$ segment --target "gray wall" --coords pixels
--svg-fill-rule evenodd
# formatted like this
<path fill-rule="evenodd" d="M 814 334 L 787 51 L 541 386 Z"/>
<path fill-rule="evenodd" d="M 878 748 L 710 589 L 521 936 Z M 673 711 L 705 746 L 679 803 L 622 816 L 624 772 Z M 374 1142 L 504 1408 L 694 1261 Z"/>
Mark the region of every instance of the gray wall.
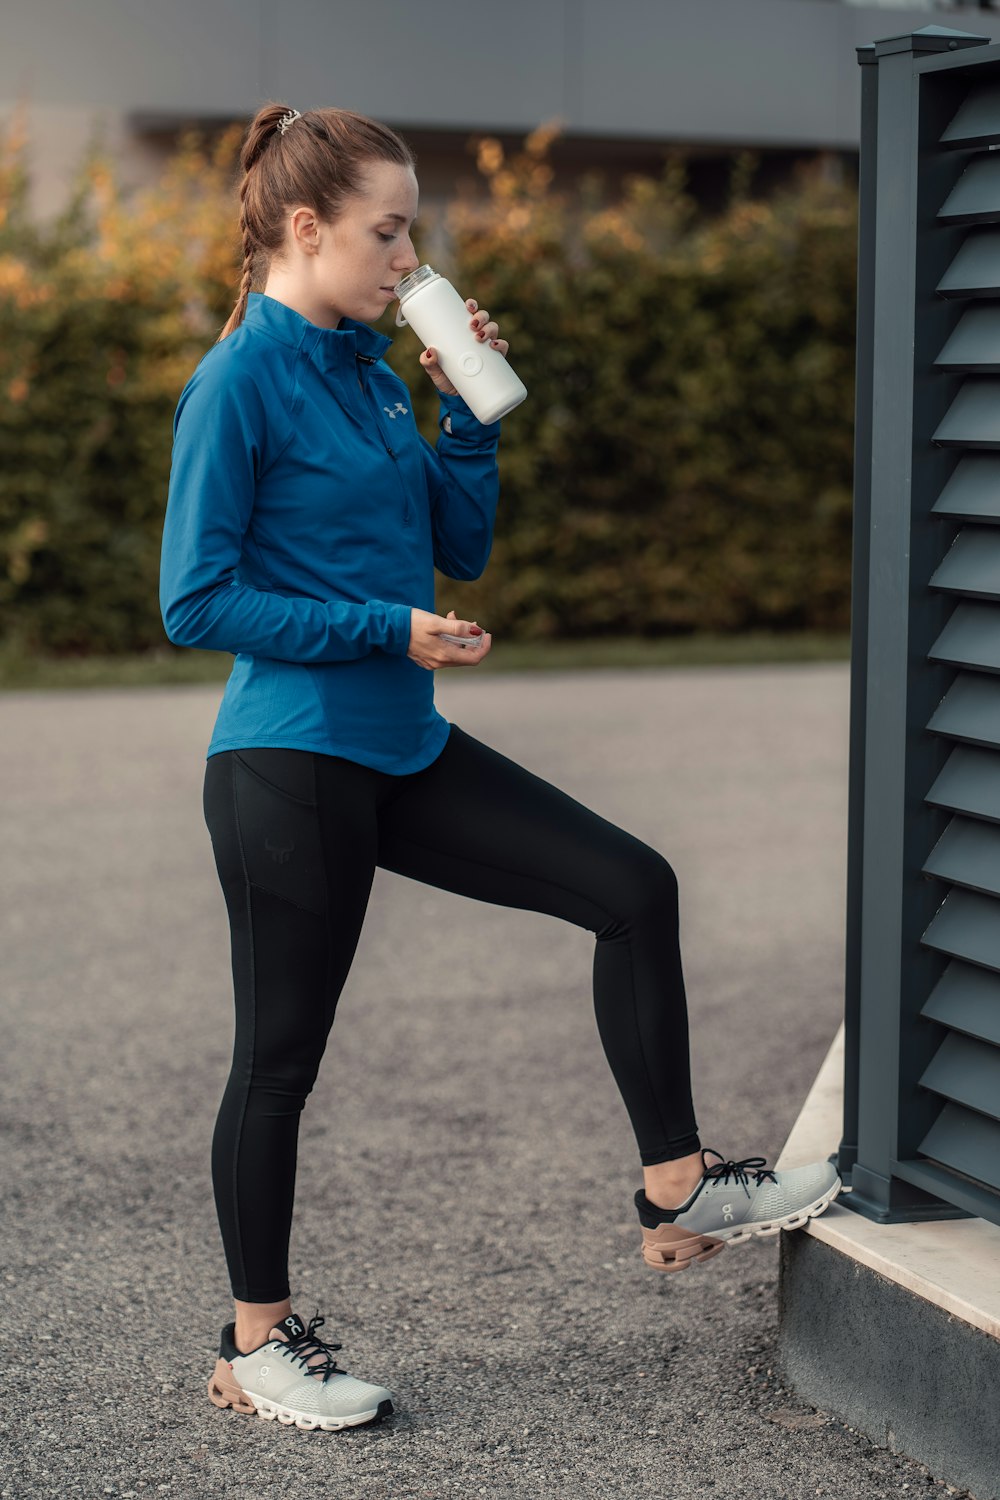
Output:
<path fill-rule="evenodd" d="M 0 127 L 18 100 L 26 104 L 35 213 L 43 218 L 61 208 L 84 146 L 98 126 L 129 187 L 156 177 L 178 126 L 247 119 L 270 96 L 304 109 L 330 103 L 352 107 L 414 132 L 439 132 L 438 156 L 418 144 L 423 180 L 432 193 L 461 166 L 465 135 L 477 129 L 520 134 L 553 117 L 562 120 L 565 139 L 621 151 L 626 142 L 678 142 L 705 151 L 735 146 L 854 150 L 858 142 L 859 84 L 855 46 L 937 22 L 985 34 L 993 19 L 973 9 L 948 12 L 837 3 L 833 0 L 498 0 L 461 5 L 449 0 L 88 0 L 6 0 L 0 56 Z"/>
<path fill-rule="evenodd" d="M 858 85 L 854 46 L 936 21 L 982 32 L 983 14 L 842 5 L 826 0 L 514 0 L 458 5 L 450 0 L 371 0 L 366 4 L 333 0 L 90 0 L 79 6 L 60 0 L 16 0 L 5 7 L 4 44 L 0 57 L 0 105 L 24 93 L 37 105 L 88 106 L 172 117 L 245 116 L 270 95 L 302 108 L 335 102 L 414 127 L 525 129 L 555 115 L 583 135 L 826 147 L 855 147 L 858 133 Z"/>

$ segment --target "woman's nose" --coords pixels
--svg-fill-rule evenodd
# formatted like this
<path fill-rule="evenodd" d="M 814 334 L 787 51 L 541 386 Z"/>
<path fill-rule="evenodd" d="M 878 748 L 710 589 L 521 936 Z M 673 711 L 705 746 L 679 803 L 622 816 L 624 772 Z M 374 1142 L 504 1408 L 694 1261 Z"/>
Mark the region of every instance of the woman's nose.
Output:
<path fill-rule="evenodd" d="M 399 270 L 402 274 L 406 274 L 417 267 L 420 263 L 411 241 L 408 237 L 405 244 L 400 247 L 400 252 L 393 262 L 393 269 Z"/>

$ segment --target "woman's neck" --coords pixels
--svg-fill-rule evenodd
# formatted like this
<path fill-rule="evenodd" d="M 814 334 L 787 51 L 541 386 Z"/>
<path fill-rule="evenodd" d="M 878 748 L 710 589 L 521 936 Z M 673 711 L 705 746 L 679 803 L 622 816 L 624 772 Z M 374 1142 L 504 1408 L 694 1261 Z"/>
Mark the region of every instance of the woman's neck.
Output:
<path fill-rule="evenodd" d="M 284 304 L 317 326 L 330 329 L 339 328 L 343 315 L 337 310 L 322 302 L 310 288 L 295 280 L 276 271 L 271 271 L 264 288 L 264 294 Z"/>

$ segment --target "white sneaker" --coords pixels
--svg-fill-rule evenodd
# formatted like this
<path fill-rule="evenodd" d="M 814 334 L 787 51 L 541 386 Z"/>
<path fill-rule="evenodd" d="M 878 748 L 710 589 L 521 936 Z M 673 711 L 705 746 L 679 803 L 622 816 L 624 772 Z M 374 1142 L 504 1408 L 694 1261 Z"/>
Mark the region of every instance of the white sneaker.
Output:
<path fill-rule="evenodd" d="M 234 1340 L 235 1324 L 231 1323 L 222 1329 L 219 1360 L 207 1387 L 210 1400 L 217 1406 L 274 1420 L 306 1430 L 320 1429 L 330 1431 L 380 1420 L 395 1410 L 393 1393 L 387 1387 L 365 1383 L 338 1367 L 332 1353 L 343 1345 L 319 1340 L 315 1332 L 326 1320 L 314 1315 L 307 1328 L 296 1315 L 290 1314 L 271 1330 L 267 1341 L 246 1355 L 239 1352 Z"/>
<path fill-rule="evenodd" d="M 718 1254 L 726 1245 L 778 1234 L 781 1229 L 797 1229 L 826 1210 L 843 1186 L 836 1168 L 828 1160 L 789 1170 L 768 1169 L 762 1156 L 732 1162 L 713 1150 L 702 1151 L 703 1177 L 689 1198 L 675 1209 L 664 1209 L 648 1200 L 642 1188 L 634 1196 L 642 1228 L 643 1243 L 640 1247 L 646 1264 L 660 1271 L 680 1270 Z"/>

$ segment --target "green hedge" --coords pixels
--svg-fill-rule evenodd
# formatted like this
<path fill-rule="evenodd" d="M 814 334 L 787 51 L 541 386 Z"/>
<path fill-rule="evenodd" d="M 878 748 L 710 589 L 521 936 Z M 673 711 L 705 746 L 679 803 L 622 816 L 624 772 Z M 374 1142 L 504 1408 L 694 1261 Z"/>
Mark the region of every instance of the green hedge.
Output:
<path fill-rule="evenodd" d="M 529 400 L 508 418 L 502 443 L 503 496 L 493 558 L 482 581 L 450 587 L 448 597 L 498 630 L 546 636 L 748 629 L 846 629 L 849 614 L 856 228 L 856 191 L 829 181 L 822 166 L 765 204 L 748 200 L 738 183 L 729 211 L 706 223 L 685 197 L 677 167 L 658 182 L 636 179 L 615 209 L 567 221 L 544 197 L 532 198 L 527 165 L 518 180 L 479 224 L 468 212 L 454 216 L 452 258 L 462 290 L 501 312 L 513 362 L 530 390 Z"/>
<path fill-rule="evenodd" d="M 470 584 L 438 579 L 438 608 L 473 617 L 510 638 L 659 635 L 697 630 L 842 629 L 848 625 L 856 228 L 854 188 L 818 169 L 764 202 L 749 195 L 753 159 L 739 158 L 729 207 L 707 218 L 685 196 L 681 166 L 673 163 L 660 180 L 634 179 L 612 207 L 603 207 L 594 181 L 569 198 L 552 193 L 545 132 L 537 132 L 512 162 L 489 140 L 479 150 L 490 193 L 485 202 L 458 202 L 436 227 L 434 262 L 499 317 L 530 398 L 505 423 L 501 447 L 502 495 L 492 559 L 483 578 Z M 0 186 L 0 642 L 51 652 L 122 652 L 164 644 L 157 600 L 159 546 L 169 467 L 172 416 L 180 388 L 232 308 L 237 263 L 232 199 L 237 130 L 208 149 L 189 135 L 156 190 L 128 201 L 99 151 L 83 162 L 74 199 L 58 221 L 43 231 L 29 222 L 21 141 L 3 140 Z M 414 335 L 400 333 L 389 358 L 410 383 L 423 430 L 433 436 L 437 401 L 417 366 Z"/>

